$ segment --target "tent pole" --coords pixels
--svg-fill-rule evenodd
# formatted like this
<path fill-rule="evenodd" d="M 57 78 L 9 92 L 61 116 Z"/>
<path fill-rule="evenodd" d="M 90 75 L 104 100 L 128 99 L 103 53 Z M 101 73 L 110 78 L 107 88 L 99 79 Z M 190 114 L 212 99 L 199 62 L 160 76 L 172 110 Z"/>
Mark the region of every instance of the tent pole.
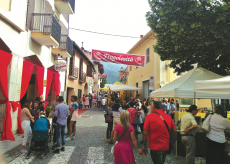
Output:
<path fill-rule="evenodd" d="M 196 98 L 196 92 L 194 92 L 194 105 L 196 105 L 196 100 L 195 102 Z"/>
<path fill-rule="evenodd" d="M 177 110 L 176 97 L 174 98 L 175 104 L 175 126 L 177 130 Z M 176 159 L 177 157 L 177 139 L 176 141 Z"/>

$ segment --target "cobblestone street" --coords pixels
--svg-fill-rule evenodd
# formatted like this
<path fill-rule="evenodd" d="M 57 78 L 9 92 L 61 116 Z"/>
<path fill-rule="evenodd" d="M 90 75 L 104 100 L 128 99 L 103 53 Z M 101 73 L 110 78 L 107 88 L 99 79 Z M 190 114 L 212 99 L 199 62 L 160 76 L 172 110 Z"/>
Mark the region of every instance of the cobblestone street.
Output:
<path fill-rule="evenodd" d="M 20 153 L 20 146 L 18 146 L 12 150 L 9 151 L 3 155 L 5 163 L 16 164 L 42 164 L 46 163 L 51 164 L 66 164 L 64 163 L 73 164 L 86 164 L 113 163 L 114 159 L 110 151 L 112 145 L 106 141 L 106 131 L 107 125 L 104 121 L 104 112 L 100 109 L 94 108 L 88 111 L 87 111 L 80 115 L 77 123 L 77 127 L 76 140 L 72 140 L 66 143 L 66 148 L 65 152 L 60 152 L 60 154 L 54 154 L 50 149 L 50 151 L 45 159 L 41 159 L 40 152 L 33 152 L 29 160 L 25 159 L 25 155 Z M 185 164 L 185 157 L 181 157 L 175 158 L 175 153 L 167 156 L 165 164 Z M 152 163 L 151 158 L 149 154 L 146 156 L 142 155 L 138 155 L 136 150 L 134 150 L 136 162 L 138 164 L 145 164 Z M 196 164 L 200 164 L 204 162 L 202 158 L 196 158 Z M 141 135 L 139 135 L 139 140 L 140 142 Z"/>

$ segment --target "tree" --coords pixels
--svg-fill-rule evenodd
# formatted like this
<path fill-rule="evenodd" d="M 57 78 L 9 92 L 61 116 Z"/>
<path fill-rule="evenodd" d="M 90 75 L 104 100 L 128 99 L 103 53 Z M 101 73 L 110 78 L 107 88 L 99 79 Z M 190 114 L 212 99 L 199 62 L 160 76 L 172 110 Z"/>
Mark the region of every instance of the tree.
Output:
<path fill-rule="evenodd" d="M 107 78 L 102 78 L 102 83 L 100 84 L 100 88 L 104 88 L 105 86 L 106 83 L 107 85 Z"/>
<path fill-rule="evenodd" d="M 193 69 L 195 65 L 200 66 L 221 75 L 226 75 L 230 68 L 230 2 L 227 0 L 222 1 L 216 0 L 149 0 L 151 11 L 146 13 L 146 17 L 148 24 L 155 33 L 157 42 L 153 47 L 155 51 L 160 55 L 162 61 L 167 60 L 171 60 L 170 67 L 174 68 L 177 74 Z"/>

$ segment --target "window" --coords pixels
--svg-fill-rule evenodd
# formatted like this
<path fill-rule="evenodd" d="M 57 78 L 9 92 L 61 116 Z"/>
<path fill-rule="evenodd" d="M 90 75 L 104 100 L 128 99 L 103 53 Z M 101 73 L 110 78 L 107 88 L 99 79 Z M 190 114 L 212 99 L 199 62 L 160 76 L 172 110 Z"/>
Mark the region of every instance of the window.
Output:
<path fill-rule="evenodd" d="M 150 62 L 150 55 L 149 48 L 147 48 L 146 51 L 146 63 Z"/>
<path fill-rule="evenodd" d="M 138 91 L 136 91 L 136 97 L 138 97 Z M 137 81 L 136 86 L 138 89 L 138 83 Z"/>
<path fill-rule="evenodd" d="M 132 71 L 132 66 L 130 66 L 130 71 Z"/>
<path fill-rule="evenodd" d="M 78 89 L 78 98 L 81 98 L 82 92 L 82 90 Z"/>

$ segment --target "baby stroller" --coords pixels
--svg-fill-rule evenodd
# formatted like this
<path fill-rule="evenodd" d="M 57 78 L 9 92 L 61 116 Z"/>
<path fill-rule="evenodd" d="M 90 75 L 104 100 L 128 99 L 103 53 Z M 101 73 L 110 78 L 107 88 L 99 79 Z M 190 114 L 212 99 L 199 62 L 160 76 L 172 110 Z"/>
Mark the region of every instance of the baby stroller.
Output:
<path fill-rule="evenodd" d="M 48 140 L 49 136 L 48 133 L 50 128 L 50 124 L 48 119 L 44 117 L 40 117 L 42 118 L 37 119 L 34 124 L 32 132 L 32 137 L 29 150 L 26 156 L 26 160 L 27 159 L 29 158 L 32 151 L 43 151 L 44 153 L 43 157 L 41 158 L 44 158 L 49 151 L 48 144 Z"/>

